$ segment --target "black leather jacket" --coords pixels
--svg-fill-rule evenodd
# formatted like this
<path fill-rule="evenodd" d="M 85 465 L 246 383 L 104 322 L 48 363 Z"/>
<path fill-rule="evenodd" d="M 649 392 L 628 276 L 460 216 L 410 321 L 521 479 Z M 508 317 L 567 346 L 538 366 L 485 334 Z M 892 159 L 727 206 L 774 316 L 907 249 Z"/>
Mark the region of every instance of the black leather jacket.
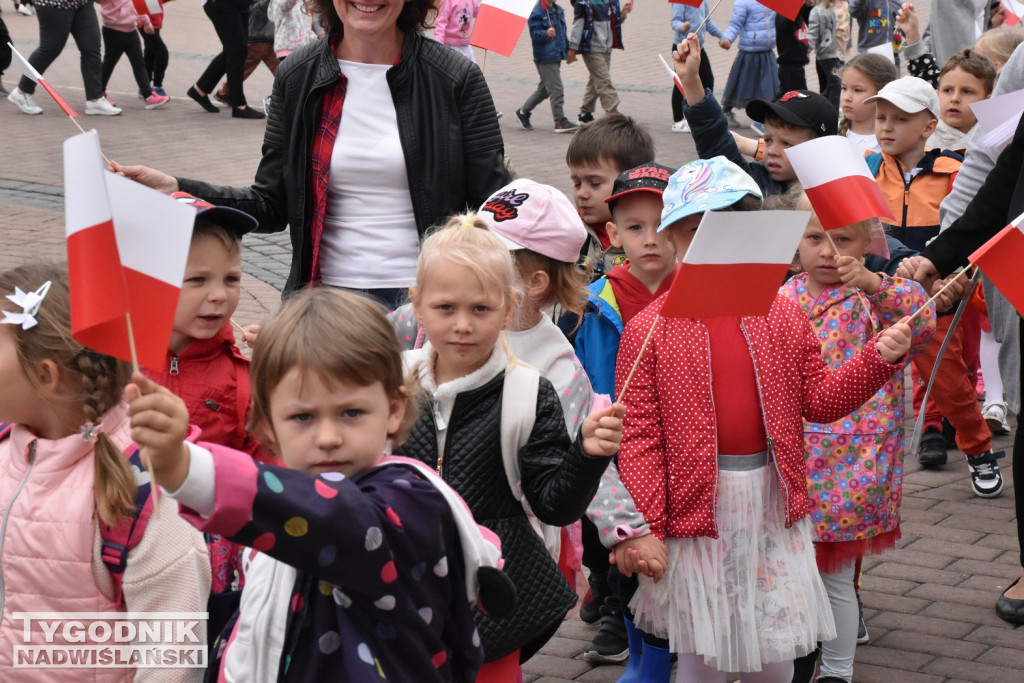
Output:
<path fill-rule="evenodd" d="M 511 180 L 503 164 L 504 147 L 493 102 L 480 68 L 456 52 L 412 31 L 405 35 L 400 62 L 387 72 L 405 159 L 414 214 L 420 236 L 452 214 L 479 207 L 490 194 Z M 278 232 L 291 225 L 292 263 L 285 292 L 306 285 L 312 270 L 312 245 L 310 237 L 311 188 L 310 165 L 313 141 L 325 92 L 341 75 L 327 38 L 297 49 L 280 66 L 273 86 L 271 107 L 262 149 L 263 156 L 251 187 L 222 186 L 178 177 L 180 189 L 218 205 L 235 207 L 252 215 L 259 221 L 258 232 Z"/>

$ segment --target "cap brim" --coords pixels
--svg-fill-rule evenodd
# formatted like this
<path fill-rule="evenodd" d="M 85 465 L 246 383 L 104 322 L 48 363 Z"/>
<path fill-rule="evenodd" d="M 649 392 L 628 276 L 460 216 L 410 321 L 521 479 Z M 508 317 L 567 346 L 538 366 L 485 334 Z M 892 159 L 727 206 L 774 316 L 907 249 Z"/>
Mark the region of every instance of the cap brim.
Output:
<path fill-rule="evenodd" d="M 813 129 L 808 121 L 796 116 L 789 109 L 764 100 L 753 100 L 747 104 L 745 111 L 748 117 L 754 121 L 763 124 L 766 115 L 770 112 L 787 123 L 799 127 L 809 128 Z"/>
<path fill-rule="evenodd" d="M 659 233 L 678 221 L 691 215 L 725 209 L 735 204 L 751 193 L 746 190 L 734 190 L 714 194 L 717 201 L 708 203 L 696 202 L 679 207 L 662 220 L 657 230 Z"/>
<path fill-rule="evenodd" d="M 495 234 L 499 237 L 509 251 L 513 251 L 525 249 L 526 247 L 512 240 L 496 230 L 492 229 Z"/>
<path fill-rule="evenodd" d="M 605 201 L 610 206 L 619 199 L 628 195 L 640 192 L 646 192 L 656 194 L 659 196 L 663 196 L 663 191 L 655 188 L 639 187 L 641 188 L 632 188 L 613 195 L 607 198 Z"/>
<path fill-rule="evenodd" d="M 258 221 L 250 215 L 234 208 L 221 206 L 215 206 L 211 208 L 197 210 L 197 218 L 202 217 L 224 227 L 239 238 L 257 229 Z"/>

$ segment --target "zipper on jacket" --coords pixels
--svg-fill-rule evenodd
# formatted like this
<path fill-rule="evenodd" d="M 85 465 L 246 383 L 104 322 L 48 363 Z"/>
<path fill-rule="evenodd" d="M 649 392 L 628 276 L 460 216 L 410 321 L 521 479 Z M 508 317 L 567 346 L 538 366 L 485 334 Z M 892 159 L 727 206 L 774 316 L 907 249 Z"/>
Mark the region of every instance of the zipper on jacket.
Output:
<path fill-rule="evenodd" d="M 0 522 L 0 560 L 2 560 L 3 547 L 6 537 L 6 528 L 10 513 L 16 500 L 25 487 L 34 465 L 37 454 L 36 450 L 37 440 L 35 439 L 30 442 L 28 449 L 29 453 L 28 462 L 28 466 L 22 480 L 14 492 L 4 512 L 2 522 Z M 0 569 L 0 614 L 2 614 L 4 608 L 6 595 L 2 569 Z"/>
<path fill-rule="evenodd" d="M 170 367 L 169 374 L 174 375 L 179 374 L 179 358 L 175 356 L 171 358 L 170 363 Z"/>
<path fill-rule="evenodd" d="M 715 457 L 715 472 L 713 490 L 713 496 L 711 512 L 714 536 L 716 539 L 718 536 L 718 529 L 716 513 L 717 509 L 717 498 L 719 486 L 720 475 L 720 471 L 717 464 L 717 458 L 719 452 L 717 426 L 714 435 Z M 703 325 L 707 341 L 708 355 L 708 364 L 709 390 L 713 385 L 713 381 L 711 363 L 711 344 L 710 333 L 705 325 Z M 715 415 L 717 410 L 715 404 L 713 390 L 709 391 L 712 408 L 712 414 Z"/>
<path fill-rule="evenodd" d="M 785 528 L 791 528 L 792 524 L 788 486 L 783 476 L 778 461 L 775 457 L 775 445 L 769 430 L 758 369 L 753 346 L 745 324 L 741 319 L 740 324 L 751 355 L 752 365 L 754 370 L 759 402 L 762 412 L 762 419 L 766 437 L 766 443 L 769 459 L 773 462 L 784 498 Z"/>
<path fill-rule="evenodd" d="M 211 399 L 206 399 L 204 403 L 205 406 L 219 413 L 221 409 L 221 405 Z"/>

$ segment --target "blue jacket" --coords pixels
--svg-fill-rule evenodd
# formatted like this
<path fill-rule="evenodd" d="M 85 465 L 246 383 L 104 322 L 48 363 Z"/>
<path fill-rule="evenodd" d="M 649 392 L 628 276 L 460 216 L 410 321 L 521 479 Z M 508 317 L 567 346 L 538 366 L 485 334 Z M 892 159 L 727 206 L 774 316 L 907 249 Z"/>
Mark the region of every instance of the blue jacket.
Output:
<path fill-rule="evenodd" d="M 605 276 L 592 283 L 588 288 L 590 293 L 587 311 L 575 337 L 575 348 L 577 357 L 590 379 L 595 393 L 608 394 L 614 401 L 615 393 L 615 378 L 616 360 L 623 327 L 622 319 L 610 280 Z"/>
<path fill-rule="evenodd" d="M 739 36 L 739 50 L 747 52 L 761 52 L 774 50 L 776 43 L 775 20 L 775 12 L 767 8 L 754 0 L 737 0 L 734 8 L 732 17 L 724 37 L 734 43 Z"/>
<path fill-rule="evenodd" d="M 683 4 L 673 4 L 670 23 L 674 33 L 674 43 L 678 44 L 682 42 L 689 33 L 694 31 L 703 22 L 710 12 L 707 1 L 704 0 L 698 8 Z M 697 33 L 699 43 L 703 47 L 706 32 L 719 39 L 725 35 L 712 19 L 708 19 L 706 23 Z M 691 26 L 684 33 L 682 29 L 683 23 L 689 21 Z"/>
<path fill-rule="evenodd" d="M 618 0 L 573 0 L 574 8 L 574 19 L 572 31 L 569 41 L 569 48 L 581 54 L 598 53 L 610 53 L 612 49 L 623 49 L 621 30 L 622 17 Z"/>
<path fill-rule="evenodd" d="M 568 43 L 564 11 L 553 0 L 549 0 L 547 11 L 543 9 L 542 2 L 538 0 L 530 15 L 528 22 L 533 48 L 534 61 L 540 63 L 562 62 L 566 57 Z M 554 27 L 556 35 L 553 39 L 548 36 L 547 32 L 550 27 Z"/>

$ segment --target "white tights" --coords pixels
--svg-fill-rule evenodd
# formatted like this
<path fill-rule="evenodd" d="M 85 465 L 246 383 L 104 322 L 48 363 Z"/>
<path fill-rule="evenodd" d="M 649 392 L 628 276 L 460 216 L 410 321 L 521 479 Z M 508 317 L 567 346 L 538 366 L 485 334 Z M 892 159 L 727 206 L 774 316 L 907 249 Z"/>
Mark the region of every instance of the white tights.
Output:
<path fill-rule="evenodd" d="M 998 359 L 1000 344 L 996 341 L 993 333 L 982 331 L 979 356 L 985 387 L 985 403 L 1002 403 L 1004 389 Z"/>
<path fill-rule="evenodd" d="M 677 669 L 674 683 L 726 683 L 728 674 L 705 664 L 703 655 L 688 653 L 678 655 Z M 745 672 L 741 674 L 743 683 L 791 683 L 793 675 L 793 661 L 787 661 L 762 664 L 762 672 Z"/>
<path fill-rule="evenodd" d="M 859 612 L 854 582 L 855 562 L 835 573 L 830 574 L 822 573 L 821 577 L 828 595 L 835 622 L 837 637 L 822 644 L 822 652 L 820 677 L 831 676 L 848 681 L 852 680 L 859 622 Z"/>

